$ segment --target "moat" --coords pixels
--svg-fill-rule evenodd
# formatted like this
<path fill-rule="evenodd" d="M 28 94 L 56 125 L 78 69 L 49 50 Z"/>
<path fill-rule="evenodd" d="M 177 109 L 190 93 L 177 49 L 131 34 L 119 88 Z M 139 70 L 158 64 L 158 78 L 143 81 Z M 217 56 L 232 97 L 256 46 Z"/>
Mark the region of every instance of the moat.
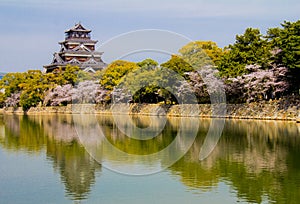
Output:
<path fill-rule="evenodd" d="M 300 125 L 294 122 L 282 121 L 236 120 L 226 120 L 223 132 L 213 152 L 204 160 L 199 161 L 199 153 L 204 141 L 210 125 L 213 119 L 185 118 L 167 118 L 162 134 L 147 141 L 142 141 L 127 137 L 118 129 L 113 117 L 96 115 L 97 122 L 108 141 L 120 150 L 136 155 L 150 154 L 161 150 L 175 140 L 181 126 L 189 125 L 191 120 L 197 120 L 199 127 L 195 140 L 185 155 L 171 166 L 160 172 L 145 176 L 136 176 L 120 174 L 108 169 L 94 160 L 90 155 L 78 135 L 72 115 L 27 116 L 5 115 L 0 115 L 0 170 L 0 203 L 151 203 L 195 203 L 297 203 L 300 199 L 300 168 L 299 164 L 300 144 Z M 148 126 L 151 119 L 157 120 L 156 116 L 137 116 L 132 118 L 132 122 L 143 129 Z M 104 144 L 94 143 L 102 148 L 102 156 L 106 162 L 116 160 L 116 156 Z M 128 159 L 126 162 L 122 161 L 118 165 L 127 168 L 138 161 Z M 144 161 L 143 166 L 153 167 L 156 163 Z M 121 121 L 122 125 L 126 128 L 128 121 Z M 182 128 L 182 135 L 188 134 L 183 131 L 189 128 Z M 164 160 L 159 160 L 160 165 L 164 166 Z"/>

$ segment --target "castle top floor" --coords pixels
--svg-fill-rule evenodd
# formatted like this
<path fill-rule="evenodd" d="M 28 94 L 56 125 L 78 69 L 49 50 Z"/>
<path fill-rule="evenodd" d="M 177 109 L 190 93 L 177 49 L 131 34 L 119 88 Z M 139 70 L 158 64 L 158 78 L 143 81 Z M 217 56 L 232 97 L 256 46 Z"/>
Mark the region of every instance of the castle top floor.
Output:
<path fill-rule="evenodd" d="M 91 30 L 89 30 L 85 28 L 80 24 L 82 23 L 79 23 L 75 24 L 75 26 L 65 31 L 65 40 L 76 39 L 87 39 L 87 40 L 91 39 Z"/>

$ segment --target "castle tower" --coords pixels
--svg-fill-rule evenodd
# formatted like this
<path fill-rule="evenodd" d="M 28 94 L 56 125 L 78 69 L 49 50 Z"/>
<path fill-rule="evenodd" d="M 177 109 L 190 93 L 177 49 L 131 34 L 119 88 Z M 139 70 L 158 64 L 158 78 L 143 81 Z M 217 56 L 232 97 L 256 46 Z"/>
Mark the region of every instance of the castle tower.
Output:
<path fill-rule="evenodd" d="M 88 72 L 94 72 L 102 69 L 108 66 L 102 61 L 101 57 L 104 52 L 99 52 L 95 51 L 95 46 L 98 41 L 92 40 L 91 37 L 91 30 L 86 29 L 79 23 L 74 26 L 74 27 L 70 29 L 65 31 L 65 40 L 59 43 L 61 47 L 60 51 L 53 54 L 53 59 L 50 65 L 44 65 L 45 72 L 47 73 L 51 72 L 55 69 L 60 67 L 63 69 L 68 65 L 78 66 L 81 69 Z"/>

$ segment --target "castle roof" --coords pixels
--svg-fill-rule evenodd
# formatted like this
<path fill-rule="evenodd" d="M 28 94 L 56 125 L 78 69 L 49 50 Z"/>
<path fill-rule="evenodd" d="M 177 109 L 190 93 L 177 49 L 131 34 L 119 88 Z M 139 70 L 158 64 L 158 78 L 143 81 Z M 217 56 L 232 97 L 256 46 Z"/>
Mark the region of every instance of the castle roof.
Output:
<path fill-rule="evenodd" d="M 63 41 L 59 42 L 59 44 L 63 44 L 68 42 L 73 43 L 95 43 L 99 42 L 97 40 L 93 40 L 85 38 L 69 38 L 71 39 L 67 39 Z"/>
<path fill-rule="evenodd" d="M 90 30 L 89 30 L 83 27 L 80 22 L 76 24 L 75 25 L 75 26 L 65 31 L 65 33 L 74 32 L 87 32 L 88 33 L 92 31 Z"/>
<path fill-rule="evenodd" d="M 102 61 L 101 57 L 104 52 L 99 52 L 95 50 L 95 46 L 98 41 L 96 40 L 92 40 L 90 34 L 91 30 L 86 29 L 78 22 L 75 26 L 65 31 L 66 35 L 65 40 L 59 43 L 61 47 L 60 51 L 55 53 L 54 54 L 51 64 L 44 66 L 46 73 L 51 72 L 55 69 L 60 67 L 65 68 L 69 64 L 78 66 L 81 70 L 91 71 L 91 70 L 95 71 L 100 70 L 108 66 Z"/>

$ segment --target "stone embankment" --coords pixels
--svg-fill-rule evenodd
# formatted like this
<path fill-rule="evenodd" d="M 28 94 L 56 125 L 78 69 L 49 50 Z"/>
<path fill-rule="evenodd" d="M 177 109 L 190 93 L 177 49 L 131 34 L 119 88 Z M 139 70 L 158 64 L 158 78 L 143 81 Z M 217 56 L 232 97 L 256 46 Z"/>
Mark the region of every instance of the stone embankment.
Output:
<path fill-rule="evenodd" d="M 200 105 L 192 104 L 177 105 L 151 104 L 124 104 L 116 106 L 97 106 L 92 104 L 74 105 L 51 107 L 32 107 L 25 113 L 29 115 L 40 114 L 77 114 L 81 113 L 86 114 L 92 113 L 99 114 L 110 114 L 113 112 L 119 114 L 123 114 L 127 113 L 141 115 L 163 115 L 179 117 L 217 117 L 237 119 L 249 119 L 272 120 L 290 120 L 300 122 L 300 104 L 296 101 L 292 101 L 276 100 L 278 101 L 259 102 L 243 104 L 225 104 L 217 106 L 214 106 L 210 104 L 198 104 Z M 0 112 L 6 114 L 25 114 L 21 108 L 3 108 Z"/>

